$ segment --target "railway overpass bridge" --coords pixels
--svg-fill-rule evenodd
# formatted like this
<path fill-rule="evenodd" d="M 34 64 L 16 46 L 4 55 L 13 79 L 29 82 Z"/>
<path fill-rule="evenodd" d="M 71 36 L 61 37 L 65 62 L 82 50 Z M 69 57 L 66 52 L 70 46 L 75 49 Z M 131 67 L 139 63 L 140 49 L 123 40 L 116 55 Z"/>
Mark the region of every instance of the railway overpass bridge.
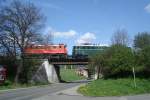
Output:
<path fill-rule="evenodd" d="M 39 68 L 35 75 L 33 76 L 32 80 L 36 82 L 41 82 L 46 81 L 50 83 L 57 83 L 61 81 L 60 70 L 60 65 L 88 65 L 89 61 L 90 60 L 86 57 L 81 57 L 75 58 L 71 56 L 69 56 L 65 58 L 52 58 L 48 57 L 43 59 L 40 58 L 40 59 L 42 63 Z"/>

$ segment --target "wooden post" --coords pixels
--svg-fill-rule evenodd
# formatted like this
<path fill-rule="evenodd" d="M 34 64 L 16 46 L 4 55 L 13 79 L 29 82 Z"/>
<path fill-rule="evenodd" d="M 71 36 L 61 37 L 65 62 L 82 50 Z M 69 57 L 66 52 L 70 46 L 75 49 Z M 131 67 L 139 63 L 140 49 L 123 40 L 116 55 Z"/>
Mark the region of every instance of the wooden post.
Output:
<path fill-rule="evenodd" d="M 136 84 L 135 75 L 135 70 L 133 66 L 132 72 L 133 71 L 134 83 L 135 88 L 136 88 Z"/>

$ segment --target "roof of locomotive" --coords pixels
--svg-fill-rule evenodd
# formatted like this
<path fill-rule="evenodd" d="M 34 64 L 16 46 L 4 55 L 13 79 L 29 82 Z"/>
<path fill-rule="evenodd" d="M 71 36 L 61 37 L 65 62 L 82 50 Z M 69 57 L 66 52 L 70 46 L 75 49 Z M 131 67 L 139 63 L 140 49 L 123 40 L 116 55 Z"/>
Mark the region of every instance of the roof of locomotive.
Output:
<path fill-rule="evenodd" d="M 31 44 L 27 46 L 24 48 L 33 47 L 39 47 L 42 46 L 40 47 L 46 46 L 44 47 L 55 46 L 62 46 L 66 47 L 66 45 L 64 44 L 46 44 L 48 45 L 42 44 Z"/>

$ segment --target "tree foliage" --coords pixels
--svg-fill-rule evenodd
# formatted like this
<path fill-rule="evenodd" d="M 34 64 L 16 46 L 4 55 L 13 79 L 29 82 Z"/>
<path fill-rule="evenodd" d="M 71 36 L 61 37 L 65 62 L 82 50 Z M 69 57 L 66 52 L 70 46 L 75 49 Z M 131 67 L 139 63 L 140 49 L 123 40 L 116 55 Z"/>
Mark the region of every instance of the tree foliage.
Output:
<path fill-rule="evenodd" d="M 112 77 L 125 77 L 132 76 L 133 67 L 137 76 L 142 77 L 146 77 L 150 74 L 146 74 L 145 76 L 145 72 L 148 73 L 150 72 L 149 68 L 150 66 L 150 35 L 148 32 L 140 33 L 139 34 L 135 36 L 134 43 L 134 47 L 135 45 L 136 49 L 127 46 L 128 41 L 127 43 L 128 38 L 127 37 L 127 33 L 124 31 L 118 30 L 120 31 L 115 32 L 115 33 L 112 39 L 112 45 L 107 49 L 105 49 L 105 51 L 97 54 L 91 58 L 91 65 L 94 70 L 99 74 L 103 74 L 105 78 Z"/>
<path fill-rule="evenodd" d="M 107 51 L 109 55 L 107 59 L 108 65 L 110 68 L 112 72 L 113 73 L 117 73 L 123 71 L 131 71 L 131 69 L 134 65 L 134 55 L 131 49 L 132 48 L 127 47 L 123 45 L 113 45 L 113 47 L 112 45 L 108 51 Z"/>
<path fill-rule="evenodd" d="M 1 8 L 0 13 L 0 47 L 1 45 L 0 51 L 5 52 L 10 55 L 14 57 L 14 58 L 18 55 L 20 55 L 21 59 L 21 63 L 17 68 L 16 78 L 15 79 L 17 83 L 18 81 L 19 75 L 23 70 L 23 62 L 24 56 L 23 58 L 24 49 L 27 45 L 33 42 L 37 42 L 39 39 L 39 29 L 40 31 L 42 24 L 43 26 L 43 17 L 40 12 L 38 8 L 31 3 L 25 3 L 18 0 L 13 0 L 11 4 L 10 2 L 10 5 L 6 5 Z"/>
<path fill-rule="evenodd" d="M 100 53 L 96 55 L 92 58 L 93 67 L 97 69 L 96 70 L 97 72 L 102 74 L 107 77 L 113 75 L 123 72 L 122 74 L 126 72 L 132 72 L 132 67 L 134 67 L 135 61 L 135 57 L 133 52 L 131 48 L 129 47 L 124 46 L 126 45 L 113 45 L 110 47 L 102 53 Z"/>
<path fill-rule="evenodd" d="M 142 65 L 147 69 L 149 69 L 150 65 L 150 46 L 148 46 L 144 47 L 140 52 L 139 50 L 139 56 L 138 60 L 140 63 L 138 64 Z"/>
<path fill-rule="evenodd" d="M 149 73 L 150 59 L 150 34 L 147 32 L 142 32 L 140 33 L 139 33 L 135 36 L 134 41 L 135 53 L 136 59 L 135 57 L 136 65 L 137 66 L 141 69 L 138 71 L 140 71 L 145 74 L 143 74 L 144 77 L 148 77 L 150 74 L 147 73 Z"/>
<path fill-rule="evenodd" d="M 146 32 L 142 32 L 140 33 L 139 33 L 135 36 L 134 41 L 134 47 L 138 49 L 141 49 L 145 47 L 150 45 L 150 33 Z"/>

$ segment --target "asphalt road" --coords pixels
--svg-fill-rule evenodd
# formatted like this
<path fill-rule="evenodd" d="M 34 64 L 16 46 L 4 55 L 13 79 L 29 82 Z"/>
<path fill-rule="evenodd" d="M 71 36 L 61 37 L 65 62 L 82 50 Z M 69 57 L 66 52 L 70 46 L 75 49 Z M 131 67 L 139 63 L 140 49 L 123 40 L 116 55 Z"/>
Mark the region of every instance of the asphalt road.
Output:
<path fill-rule="evenodd" d="M 29 100 L 42 97 L 43 96 L 44 96 L 60 91 L 76 86 L 86 82 L 88 81 L 79 81 L 81 82 L 66 83 L 62 83 L 54 84 L 47 86 L 38 87 L 34 87 L 23 89 L 10 90 L 6 91 L 0 91 L 0 100 Z"/>
<path fill-rule="evenodd" d="M 0 100 L 150 100 L 150 94 L 139 95 L 129 96 L 113 97 L 88 97 L 80 95 L 74 95 L 70 94 L 72 90 L 72 87 L 74 88 L 75 87 L 84 83 L 86 83 L 89 81 L 78 81 L 80 82 L 68 83 L 64 83 L 54 84 L 47 86 L 37 87 L 33 87 L 24 89 L 20 89 L 4 91 L 0 91 Z M 58 94 L 60 93 L 64 93 L 61 91 L 65 91 L 63 90 L 67 90 L 68 93 L 69 91 L 69 94 Z M 71 90 L 70 90 L 68 89 L 71 89 Z"/>

